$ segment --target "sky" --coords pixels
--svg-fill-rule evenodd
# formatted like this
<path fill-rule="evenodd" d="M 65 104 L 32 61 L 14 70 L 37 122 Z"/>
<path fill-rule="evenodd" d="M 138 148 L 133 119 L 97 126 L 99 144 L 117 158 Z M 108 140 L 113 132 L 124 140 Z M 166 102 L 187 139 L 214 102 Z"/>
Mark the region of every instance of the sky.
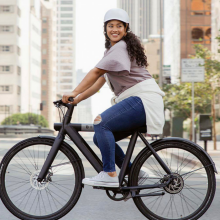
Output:
<path fill-rule="evenodd" d="M 105 49 L 104 44 L 105 44 L 105 40 L 103 32 L 104 16 L 109 9 L 117 7 L 117 0 L 76 0 L 76 55 L 75 53 L 76 60 L 75 64 L 77 69 L 83 69 L 83 72 L 89 72 L 102 58 L 104 54 Z M 110 101 L 112 96 L 112 93 L 106 84 L 101 88 L 99 93 L 94 94 L 92 97 L 92 109 L 93 121 L 96 116 L 111 106 Z M 92 123 L 91 121 L 87 123 Z"/>
<path fill-rule="evenodd" d="M 76 69 L 83 69 L 84 72 L 88 72 L 90 70 L 95 67 L 95 66 L 103 56 L 105 50 L 104 45 L 105 41 L 103 32 L 104 16 L 107 11 L 112 8 L 117 8 L 117 0 L 76 0 Z"/>

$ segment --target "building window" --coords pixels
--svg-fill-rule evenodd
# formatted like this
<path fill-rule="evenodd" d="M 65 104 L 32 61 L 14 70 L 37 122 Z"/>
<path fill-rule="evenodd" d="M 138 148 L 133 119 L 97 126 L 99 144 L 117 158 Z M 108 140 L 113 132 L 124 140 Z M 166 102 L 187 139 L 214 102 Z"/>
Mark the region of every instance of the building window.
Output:
<path fill-rule="evenodd" d="M 0 48 L 0 52 L 13 52 L 13 49 L 12 51 L 13 47 L 14 46 L 8 45 L 1 45 Z"/>
<path fill-rule="evenodd" d="M 63 70 L 72 70 L 72 66 L 60 66 L 60 69 Z"/>
<path fill-rule="evenodd" d="M 72 86 L 70 85 L 64 85 L 59 87 L 62 88 L 60 89 L 66 90 L 69 89 L 67 90 L 72 89 Z"/>
<path fill-rule="evenodd" d="M 32 42 L 32 46 L 39 51 L 41 51 L 41 47 L 34 42 Z"/>
<path fill-rule="evenodd" d="M 17 46 L 17 53 L 20 57 L 21 52 L 20 48 Z"/>
<path fill-rule="evenodd" d="M 72 33 L 61 33 L 61 35 L 59 36 L 64 37 L 72 37 L 73 36 Z"/>
<path fill-rule="evenodd" d="M 73 14 L 61 14 L 61 16 L 59 17 L 63 17 L 68 18 L 66 17 L 70 18 L 73 17 Z"/>
<path fill-rule="evenodd" d="M 42 82 L 41 81 L 40 78 L 34 75 L 32 75 L 32 80 L 38 83 Z"/>
<path fill-rule="evenodd" d="M 47 44 L 47 39 L 45 38 L 43 38 L 43 42 L 42 40 L 43 44 Z"/>
<path fill-rule="evenodd" d="M 42 93 L 43 96 L 46 96 L 47 93 L 46 90 L 43 90 Z"/>
<path fill-rule="evenodd" d="M 32 29 L 38 34 L 40 35 L 41 34 L 39 29 L 34 25 L 32 25 Z"/>
<path fill-rule="evenodd" d="M 46 106 L 46 101 L 44 99 L 42 102 L 43 106 Z"/>
<path fill-rule="evenodd" d="M 71 20 L 61 20 L 61 24 L 73 24 L 73 21 Z"/>
<path fill-rule="evenodd" d="M 64 79 L 66 78 L 62 79 L 61 78 L 60 83 L 72 83 L 72 79 Z"/>
<path fill-rule="evenodd" d="M 17 86 L 17 94 L 20 95 L 21 91 L 21 87 L 19 86 Z"/>
<path fill-rule="evenodd" d="M 47 63 L 46 59 L 43 59 L 42 62 L 42 64 L 46 64 Z"/>
<path fill-rule="evenodd" d="M 42 96 L 38 93 L 34 92 L 32 92 L 32 97 L 38 99 L 42 98 L 40 97 Z"/>
<path fill-rule="evenodd" d="M 17 28 L 17 32 L 18 36 L 21 36 L 21 30 L 18 26 Z"/>
<path fill-rule="evenodd" d="M 8 85 L 1 85 L 0 88 L 0 93 L 12 93 L 12 86 Z"/>
<path fill-rule="evenodd" d="M 42 74 L 45 75 L 46 75 L 46 70 L 44 70 L 46 69 L 42 70 Z"/>
<path fill-rule="evenodd" d="M 4 66 L 0 66 L 0 73 L 12 73 L 13 71 L 13 66 L 6 65 Z"/>
<path fill-rule="evenodd" d="M 197 26 L 199 27 L 192 26 L 191 29 L 191 35 L 192 43 L 195 44 L 211 44 L 211 27 L 209 26 Z"/>
<path fill-rule="evenodd" d="M 7 13 L 12 13 L 13 11 L 13 6 L 2 6 L 4 5 L 0 6 L 0 12 Z"/>
<path fill-rule="evenodd" d="M 72 76 L 72 72 L 62 72 L 61 71 L 60 76 Z"/>
<path fill-rule="evenodd" d="M 47 29 L 44 28 L 43 31 L 43 33 L 47 33 Z"/>
<path fill-rule="evenodd" d="M 201 15 L 199 16 L 204 15 L 211 15 L 211 0 L 191 0 L 191 15 L 195 15 L 196 16 Z"/>
<path fill-rule="evenodd" d="M 33 65 L 34 63 L 35 65 L 40 67 L 41 65 L 41 63 L 33 58 L 32 61 Z"/>
<path fill-rule="evenodd" d="M 17 66 L 17 74 L 20 75 L 21 73 L 21 67 Z"/>
<path fill-rule="evenodd" d="M 13 26 L 6 25 L 2 26 L 4 25 L 0 26 L 0 32 L 3 33 L 3 32 L 10 33 L 8 32 L 13 33 Z"/>
<path fill-rule="evenodd" d="M 10 106 L 6 105 L 0 105 L 0 113 L 3 113 L 10 112 Z"/>
<path fill-rule="evenodd" d="M 73 11 L 73 8 L 71 7 L 61 7 L 61 9 L 60 7 L 61 11 Z"/>
<path fill-rule="evenodd" d="M 72 57 L 73 54 L 71 53 L 60 53 L 60 56 L 63 57 Z"/>
<path fill-rule="evenodd" d="M 61 60 L 60 63 L 72 63 L 74 61 L 71 59 L 64 59 L 66 60 Z"/>
<path fill-rule="evenodd" d="M 61 46 L 60 49 L 62 51 L 69 51 L 67 50 L 72 51 L 72 47 L 68 46 L 70 47 L 67 46 L 63 47 L 65 46 Z"/>
<path fill-rule="evenodd" d="M 42 80 L 42 85 L 47 85 L 47 81 L 46 80 Z"/>
<path fill-rule="evenodd" d="M 45 54 L 43 55 L 47 54 L 47 50 L 45 49 L 43 49 L 42 52 L 42 54 Z"/>
<path fill-rule="evenodd" d="M 42 19 L 43 23 L 47 23 L 47 18 L 45 17 Z"/>
<path fill-rule="evenodd" d="M 73 40 L 67 39 L 63 40 L 60 40 L 60 43 L 63 44 L 72 44 L 73 42 Z"/>
<path fill-rule="evenodd" d="M 69 31 L 74 29 L 71 27 L 61 27 L 60 30 L 63 31 Z"/>
<path fill-rule="evenodd" d="M 71 1 L 61 1 L 61 4 L 67 4 L 72 5 L 74 3 Z"/>

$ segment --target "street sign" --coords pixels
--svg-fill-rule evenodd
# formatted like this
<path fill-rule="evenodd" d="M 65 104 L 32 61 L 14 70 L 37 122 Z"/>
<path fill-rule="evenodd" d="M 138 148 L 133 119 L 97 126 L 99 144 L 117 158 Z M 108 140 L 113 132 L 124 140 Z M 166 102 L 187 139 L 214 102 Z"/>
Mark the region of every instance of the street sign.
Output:
<path fill-rule="evenodd" d="M 163 77 L 170 77 L 171 75 L 171 66 L 169 65 L 163 65 Z"/>
<path fill-rule="evenodd" d="M 181 81 L 184 82 L 203 82 L 204 80 L 204 66 L 201 65 L 204 65 L 204 59 L 182 59 L 182 68 Z"/>

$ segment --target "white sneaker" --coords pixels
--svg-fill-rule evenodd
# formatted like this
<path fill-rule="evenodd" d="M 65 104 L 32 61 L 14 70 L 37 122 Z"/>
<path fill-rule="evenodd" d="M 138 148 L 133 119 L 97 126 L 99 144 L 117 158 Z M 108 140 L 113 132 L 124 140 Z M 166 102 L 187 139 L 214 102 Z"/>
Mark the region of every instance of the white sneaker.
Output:
<path fill-rule="evenodd" d="M 82 181 L 83 184 L 93 186 L 112 187 L 119 187 L 119 183 L 118 176 L 114 177 L 109 176 L 107 172 L 101 171 L 97 176 L 90 178 L 84 178 Z"/>

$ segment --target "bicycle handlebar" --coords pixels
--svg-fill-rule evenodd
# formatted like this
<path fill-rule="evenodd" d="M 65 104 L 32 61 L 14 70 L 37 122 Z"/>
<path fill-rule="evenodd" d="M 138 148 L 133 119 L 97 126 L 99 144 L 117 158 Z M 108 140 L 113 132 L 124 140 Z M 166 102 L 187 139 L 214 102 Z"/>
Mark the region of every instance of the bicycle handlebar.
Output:
<path fill-rule="evenodd" d="M 60 100 L 58 100 L 53 102 L 55 106 L 56 105 L 57 106 L 58 105 L 62 105 L 66 106 L 67 103 L 63 103 L 61 98 Z M 70 97 L 69 96 L 68 101 L 73 102 L 74 100 L 74 98 L 73 97 Z"/>

